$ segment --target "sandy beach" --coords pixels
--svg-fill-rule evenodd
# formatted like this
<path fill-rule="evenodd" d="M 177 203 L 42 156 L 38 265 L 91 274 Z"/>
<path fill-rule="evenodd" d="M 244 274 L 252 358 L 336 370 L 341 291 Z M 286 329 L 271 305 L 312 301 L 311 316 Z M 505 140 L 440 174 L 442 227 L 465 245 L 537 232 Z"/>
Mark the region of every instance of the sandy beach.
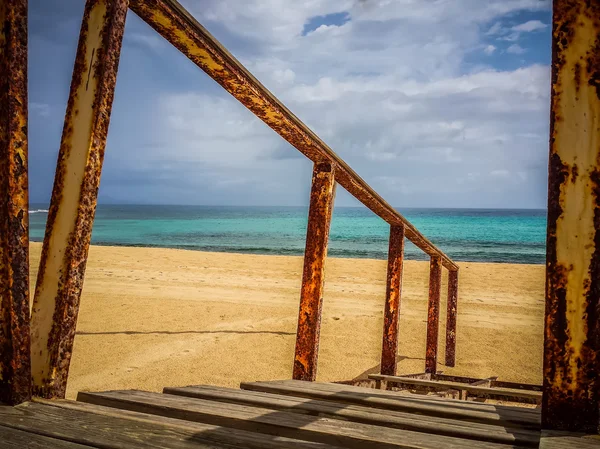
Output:
<path fill-rule="evenodd" d="M 93 246 L 90 251 L 71 366 L 67 397 L 74 398 L 78 390 L 134 389 L 159 391 L 165 386 L 208 384 L 235 387 L 242 381 L 290 378 L 293 356 L 302 266 L 302 257 L 249 255 L 162 249 Z M 457 367 L 449 369 L 440 364 L 438 368 L 446 373 L 479 377 L 498 376 L 502 380 L 533 383 L 541 383 L 544 299 L 544 266 L 476 263 L 460 263 L 457 347 Z M 318 375 L 321 382 L 356 379 L 379 371 L 385 285 L 386 262 L 377 260 L 328 258 Z M 422 372 L 424 367 L 428 262 L 405 261 L 400 327 L 399 373 Z M 34 242 L 31 247 L 32 292 L 42 244 Z M 444 269 L 441 322 L 445 321 L 445 288 L 447 273 Z M 444 327 L 440 331 L 440 362 L 443 362 Z"/>

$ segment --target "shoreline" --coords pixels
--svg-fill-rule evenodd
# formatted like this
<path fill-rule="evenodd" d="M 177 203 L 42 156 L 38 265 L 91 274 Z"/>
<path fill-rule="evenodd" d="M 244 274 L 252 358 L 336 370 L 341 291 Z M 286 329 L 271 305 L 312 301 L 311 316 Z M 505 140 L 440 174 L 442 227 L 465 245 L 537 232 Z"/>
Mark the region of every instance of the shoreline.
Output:
<path fill-rule="evenodd" d="M 166 386 L 205 384 L 236 387 L 243 381 L 291 378 L 303 260 L 301 256 L 262 255 L 139 247 L 91 245 L 89 255 L 66 397 L 73 398 L 79 390 L 136 389 L 159 391 Z M 450 374 L 480 377 L 499 376 L 500 380 L 540 384 L 543 347 L 544 285 L 544 265 L 460 262 L 457 339 L 457 367 L 450 369 L 443 366 L 447 270 L 443 270 L 438 369 Z M 387 261 L 372 259 L 347 259 L 330 257 L 327 262 L 318 376 L 320 381 L 340 381 L 360 378 L 377 371 L 380 359 Z M 398 373 L 422 372 L 424 367 L 429 266 L 428 262 L 407 260 L 404 271 L 399 338 Z M 31 295 L 34 289 L 41 244 L 33 242 L 31 246 Z"/>
<path fill-rule="evenodd" d="M 90 246 L 106 247 L 113 248 L 135 248 L 158 249 L 189 251 L 203 253 L 261 256 L 302 257 L 305 251 L 298 251 L 292 250 L 288 253 L 281 253 L 273 251 L 272 253 L 256 251 L 258 252 L 240 250 L 236 251 L 229 248 L 223 250 L 202 248 L 203 247 L 183 247 L 146 244 L 103 242 L 93 242 Z M 490 261 L 464 260 L 452 258 L 457 264 L 473 263 L 484 264 L 500 264 L 515 265 L 538 266 L 545 266 L 545 262 L 534 263 L 514 261 Z M 351 260 L 387 261 L 387 252 L 386 255 L 380 258 L 376 258 L 369 256 L 356 256 L 352 257 L 348 256 L 332 254 L 328 254 L 327 258 Z M 404 261 L 414 261 L 419 262 L 428 261 L 429 257 L 423 251 L 422 258 L 414 258 L 405 254 Z M 30 244 L 42 244 L 43 240 L 39 239 L 30 239 Z"/>

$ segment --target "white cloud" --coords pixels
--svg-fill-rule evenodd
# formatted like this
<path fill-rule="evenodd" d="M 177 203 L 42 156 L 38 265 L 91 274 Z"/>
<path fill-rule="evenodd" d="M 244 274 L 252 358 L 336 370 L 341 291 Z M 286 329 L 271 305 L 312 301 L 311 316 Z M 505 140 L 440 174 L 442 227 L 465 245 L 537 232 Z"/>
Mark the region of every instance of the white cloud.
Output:
<path fill-rule="evenodd" d="M 274 47 L 294 45 L 296 39 L 301 36 L 305 23 L 310 17 L 319 16 L 345 11 L 351 8 L 354 2 L 353 0 L 317 0 L 294 2 L 286 0 L 233 0 L 229 1 L 213 0 L 188 0 L 182 2 L 196 17 L 223 25 L 233 32 Z"/>
<path fill-rule="evenodd" d="M 526 50 L 519 45 L 517 44 L 512 44 L 506 49 L 507 53 L 515 54 L 520 55 L 526 53 Z"/>
<path fill-rule="evenodd" d="M 505 72 L 488 66 L 471 69 L 465 62 L 473 53 L 493 55 L 497 46 L 484 44 L 484 34 L 505 37 L 500 20 L 506 15 L 523 10 L 536 11 L 549 8 L 549 1 L 529 0 L 369 0 L 312 0 L 304 3 L 281 0 L 248 0 L 244 1 L 190 0 L 183 2 L 216 37 L 227 42 L 232 52 L 280 99 L 393 204 L 429 206 L 448 192 L 462 192 L 446 205 L 460 205 L 475 198 L 484 198 L 488 189 L 486 179 L 503 171 L 521 174 L 527 205 L 544 203 L 543 198 L 532 198 L 537 179 L 528 172 L 546 164 L 550 68 L 536 64 Z M 293 182 L 307 183 L 308 173 L 298 171 L 298 153 L 227 94 L 201 91 L 165 94 L 157 104 L 152 132 L 157 148 L 140 150 L 135 158 L 165 165 L 174 151 L 192 173 L 201 168 L 221 181 L 210 182 L 213 188 L 241 189 L 272 187 L 282 194 L 293 189 Z M 347 11 L 351 20 L 341 26 L 324 25 L 303 37 L 302 30 L 311 17 Z M 515 43 L 506 51 L 519 54 L 525 51 Z M 522 199 L 507 189 L 506 202 Z M 503 184 L 494 188 L 511 189 Z"/>
<path fill-rule="evenodd" d="M 503 30 L 502 24 L 499 22 L 495 22 L 488 30 L 486 33 L 487 36 L 492 36 L 500 34 Z"/>
<path fill-rule="evenodd" d="M 531 20 L 511 27 L 507 26 L 503 26 L 501 22 L 496 22 L 489 28 L 485 34 L 486 36 L 493 37 L 500 41 L 516 42 L 520 39 L 523 33 L 528 33 L 542 30 L 548 27 L 548 25 L 539 20 Z"/>
<path fill-rule="evenodd" d="M 543 23 L 539 20 L 531 20 L 529 21 L 512 27 L 513 30 L 519 32 L 530 32 L 537 31 L 543 29 L 545 29 L 548 25 Z"/>
<path fill-rule="evenodd" d="M 224 98 L 191 92 L 166 96 L 160 99 L 159 104 L 163 120 L 154 124 L 153 129 L 156 134 L 169 139 L 169 145 L 177 150 L 179 162 L 202 163 L 221 168 L 236 167 L 243 167 L 250 163 L 273 156 L 281 145 L 280 141 L 269 128 L 231 98 Z M 164 156 L 170 156 L 167 152 Z"/>
<path fill-rule="evenodd" d="M 488 55 L 492 55 L 495 52 L 496 48 L 494 45 L 487 45 L 484 49 L 484 53 Z"/>

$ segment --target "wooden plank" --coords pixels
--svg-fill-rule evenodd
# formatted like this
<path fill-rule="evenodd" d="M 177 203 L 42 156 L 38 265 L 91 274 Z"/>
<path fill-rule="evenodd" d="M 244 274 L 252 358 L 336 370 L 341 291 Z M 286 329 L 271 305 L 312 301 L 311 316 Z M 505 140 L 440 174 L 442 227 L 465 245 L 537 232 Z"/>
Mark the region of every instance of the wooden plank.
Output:
<path fill-rule="evenodd" d="M 91 447 L 65 441 L 42 436 L 36 434 L 7 427 L 3 427 L 0 422 L 0 448 L 12 449 L 10 448 L 19 449 L 27 448 L 31 449 L 83 449 Z"/>
<path fill-rule="evenodd" d="M 389 449 L 396 448 L 505 448 L 505 445 L 422 433 L 329 419 L 321 417 L 295 414 L 283 411 L 196 399 L 170 395 L 137 391 L 113 391 L 101 393 L 79 393 L 78 400 L 101 405 L 216 425 L 323 443 L 358 449 L 367 448 Z"/>
<path fill-rule="evenodd" d="M 491 377 L 489 378 L 481 379 L 477 381 L 470 383 L 471 386 L 484 386 L 489 388 L 492 387 L 492 382 L 493 382 L 498 378 L 496 377 Z"/>
<path fill-rule="evenodd" d="M 184 422 L 180 420 L 147 415 L 63 400 L 43 401 L 37 400 L 34 402 L 26 403 L 10 410 L 4 409 L 0 410 L 0 422 L 2 426 L 24 430 L 48 437 L 58 438 L 95 447 L 139 449 L 143 448 L 202 449 L 240 448 L 261 449 L 293 448 L 312 449 L 332 449 L 332 446 L 310 444 L 286 438 L 281 438 L 232 429 L 224 429 L 218 426 Z"/>
<path fill-rule="evenodd" d="M 542 391 L 542 386 L 537 384 L 519 383 L 513 382 L 501 381 L 497 380 L 497 377 L 492 377 L 492 387 L 496 387 L 514 389 L 518 389 L 536 391 Z M 474 378 L 461 376 L 455 376 L 440 374 L 431 375 L 433 380 L 437 380 L 454 382 L 473 383 L 477 382 L 483 379 L 478 378 Z M 403 374 L 399 377 L 414 377 L 411 375 L 407 375 Z"/>
<path fill-rule="evenodd" d="M 596 449 L 600 448 L 600 435 L 588 435 L 577 433 L 543 430 L 541 436 L 539 449 Z"/>
<path fill-rule="evenodd" d="M 402 374 L 402 377 L 421 378 L 422 379 L 430 379 L 432 375 L 431 373 L 414 373 L 412 374 Z"/>
<path fill-rule="evenodd" d="M 437 373 L 431 375 L 431 380 L 436 380 L 456 382 L 471 383 L 481 380 L 481 378 L 476 378 L 461 376 L 454 376 Z M 413 377 L 411 376 L 407 376 L 402 373 L 401 377 Z"/>
<path fill-rule="evenodd" d="M 397 376 L 389 376 L 374 374 L 370 374 L 369 378 L 375 380 L 390 382 L 409 386 L 424 387 L 442 390 L 451 389 L 462 390 L 474 395 L 480 395 L 490 397 L 501 397 L 541 401 L 542 396 L 542 392 L 502 388 L 493 388 L 473 385 L 456 382 L 438 381 L 410 378 L 406 378 Z"/>
<path fill-rule="evenodd" d="M 295 390 L 303 389 L 312 391 L 316 390 L 321 392 L 343 396 L 347 394 L 363 399 L 365 398 L 380 397 L 393 400 L 418 404 L 428 404 L 438 406 L 442 404 L 447 408 L 453 408 L 461 410 L 473 410 L 478 411 L 485 410 L 493 412 L 500 412 L 505 415 L 523 416 L 526 421 L 537 422 L 539 428 L 540 416 L 540 410 L 536 409 L 502 405 L 480 402 L 466 401 L 429 395 L 415 394 L 401 391 L 383 390 L 376 390 L 370 387 L 362 387 L 350 386 L 334 383 L 317 383 L 308 386 L 304 383 L 292 380 L 285 380 L 281 381 L 259 382 L 251 384 L 260 384 L 257 388 L 252 385 L 246 387 L 243 382 L 240 386 L 244 389 L 251 389 L 262 388 L 267 384 L 275 384 L 278 389 L 280 385 L 284 385 L 286 389 L 289 388 L 289 392 L 284 394 L 302 395 L 301 391 L 297 394 L 291 393 Z"/>
<path fill-rule="evenodd" d="M 539 443 L 539 431 L 526 430 L 517 428 L 506 428 L 499 426 L 461 421 L 438 417 L 431 417 L 403 412 L 382 410 L 336 402 L 293 397 L 267 393 L 208 386 L 192 386 L 180 388 L 165 388 L 163 393 L 228 403 L 266 408 L 273 410 L 282 410 L 293 413 L 306 414 L 328 418 L 414 431 L 477 440 L 517 445 L 537 447 Z"/>
<path fill-rule="evenodd" d="M 241 388 L 246 390 L 267 392 L 307 398 L 328 400 L 390 410 L 403 411 L 423 415 L 444 417 L 452 419 L 460 419 L 473 422 L 508 425 L 517 425 L 524 428 L 539 429 L 540 425 L 540 416 L 539 411 L 519 408 L 461 401 L 417 398 L 413 395 L 403 395 L 392 392 L 359 387 L 354 387 L 336 384 L 312 383 L 289 380 L 281 381 L 242 383 Z"/>
<path fill-rule="evenodd" d="M 319 382 L 310 385 L 304 382 L 287 379 L 286 380 L 255 382 L 241 383 L 241 388 L 256 391 L 263 391 L 262 388 L 278 388 L 282 387 L 287 393 L 280 394 L 292 394 L 295 390 L 299 390 L 298 397 L 307 397 L 300 394 L 302 390 L 323 392 L 342 396 L 345 394 L 356 394 L 358 398 L 365 398 L 380 397 L 395 400 L 402 402 L 413 402 L 418 404 L 429 403 L 438 404 L 442 403 L 447 407 L 454 407 L 463 410 L 477 410 L 500 411 L 505 414 L 511 414 L 524 415 L 532 419 L 536 418 L 539 424 L 540 411 L 536 409 L 479 402 L 465 401 L 434 396 L 387 390 L 378 390 L 368 387 L 364 387 L 335 383 Z"/>
<path fill-rule="evenodd" d="M 492 387 L 496 387 L 514 389 L 519 389 L 526 390 L 537 391 L 541 392 L 543 390 L 542 385 L 529 384 L 523 383 L 508 382 L 496 380 L 492 382 Z"/>

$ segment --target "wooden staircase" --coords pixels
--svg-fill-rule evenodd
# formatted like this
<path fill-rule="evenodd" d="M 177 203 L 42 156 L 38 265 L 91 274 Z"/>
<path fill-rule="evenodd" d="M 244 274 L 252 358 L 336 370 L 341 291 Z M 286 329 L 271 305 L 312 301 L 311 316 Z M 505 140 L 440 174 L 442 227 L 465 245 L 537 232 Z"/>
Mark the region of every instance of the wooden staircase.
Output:
<path fill-rule="evenodd" d="M 569 438 L 548 439 L 540 446 L 540 410 L 436 398 L 339 384 L 286 381 L 242 383 L 240 390 L 210 386 L 198 386 L 165 388 L 163 394 L 138 391 L 80 392 L 76 401 L 39 399 L 14 407 L 0 407 L 0 447 L 30 448 L 214 448 L 436 448 L 579 447 L 599 447 L 599 439 L 577 439 L 577 445 L 569 446 Z M 562 446 L 550 445 L 561 442 Z"/>

